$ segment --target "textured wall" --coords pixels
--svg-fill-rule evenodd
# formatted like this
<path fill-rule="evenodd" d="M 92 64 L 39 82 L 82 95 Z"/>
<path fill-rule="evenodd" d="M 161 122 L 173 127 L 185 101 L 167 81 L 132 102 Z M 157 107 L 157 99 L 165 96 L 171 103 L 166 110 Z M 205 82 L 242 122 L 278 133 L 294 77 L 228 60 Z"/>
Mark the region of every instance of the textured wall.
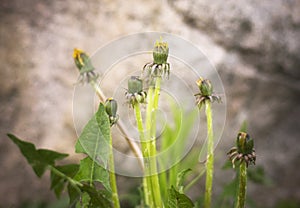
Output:
<path fill-rule="evenodd" d="M 122 1 L 74 1 L 2 0 L 0 4 L 0 61 L 1 65 L 0 88 L 0 159 L 0 202 L 5 207 L 28 200 L 49 199 L 48 180 L 44 178 L 45 183 L 38 181 L 15 146 L 4 137 L 7 132 L 13 132 L 21 137 L 36 143 L 38 147 L 44 147 L 73 154 L 72 146 L 76 138 L 72 118 L 72 108 L 73 84 L 77 77 L 71 56 L 74 47 L 80 47 L 91 53 L 108 42 L 124 35 L 137 32 L 154 31 L 168 32 L 179 35 L 200 47 L 216 67 L 220 74 L 225 87 L 228 107 L 228 115 L 223 139 L 217 150 L 219 154 L 223 154 L 229 148 L 239 126 L 244 119 L 248 119 L 250 131 L 255 139 L 259 163 L 264 165 L 268 174 L 274 181 L 274 187 L 252 186 L 250 192 L 259 202 L 271 205 L 277 200 L 283 198 L 300 198 L 299 181 L 299 148 L 297 141 L 300 137 L 299 127 L 300 65 L 300 6 L 298 0 L 254 1 L 208 1 L 204 0 L 198 1 L 179 0 L 171 1 L 140 1 L 136 0 Z M 50 198 L 54 198 L 51 192 Z"/>

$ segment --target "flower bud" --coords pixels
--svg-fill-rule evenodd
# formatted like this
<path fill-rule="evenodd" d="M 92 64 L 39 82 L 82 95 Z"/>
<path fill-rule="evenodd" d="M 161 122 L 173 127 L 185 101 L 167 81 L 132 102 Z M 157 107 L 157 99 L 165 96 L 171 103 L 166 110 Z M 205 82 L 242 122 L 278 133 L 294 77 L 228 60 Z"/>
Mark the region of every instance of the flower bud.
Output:
<path fill-rule="evenodd" d="M 153 59 L 155 64 L 162 64 L 167 63 L 167 61 L 169 50 L 168 43 L 166 42 L 162 42 L 162 40 L 158 41 L 155 44 L 153 52 Z"/>
<path fill-rule="evenodd" d="M 105 105 L 104 103 L 106 113 L 108 114 L 111 126 L 116 123 L 118 119 L 117 110 L 117 104 L 116 100 L 115 100 L 112 98 L 108 98 L 105 103 Z"/>
<path fill-rule="evenodd" d="M 115 100 L 112 98 L 108 98 L 105 103 L 105 107 L 106 113 L 110 116 L 114 116 L 115 118 L 117 111 L 117 104 L 116 100 Z"/>
<path fill-rule="evenodd" d="M 86 72 L 90 72 L 94 70 L 94 68 L 92 64 L 89 56 L 83 51 L 79 49 L 75 48 L 73 54 L 73 56 L 75 63 L 81 74 Z"/>
<path fill-rule="evenodd" d="M 202 96 L 211 96 L 213 92 L 213 88 L 211 83 L 210 80 L 206 79 L 203 79 L 201 76 L 200 78 L 197 82 L 197 84 L 201 93 Z"/>
<path fill-rule="evenodd" d="M 236 140 L 236 144 L 238 152 L 242 153 L 243 154 L 251 154 L 253 151 L 254 143 L 252 138 L 247 133 L 243 132 L 239 132 L 239 133 Z"/>
<path fill-rule="evenodd" d="M 143 83 L 141 79 L 138 78 L 140 77 L 135 76 L 131 76 L 129 80 L 128 81 L 128 92 L 129 94 L 133 94 L 142 92 L 143 88 Z"/>

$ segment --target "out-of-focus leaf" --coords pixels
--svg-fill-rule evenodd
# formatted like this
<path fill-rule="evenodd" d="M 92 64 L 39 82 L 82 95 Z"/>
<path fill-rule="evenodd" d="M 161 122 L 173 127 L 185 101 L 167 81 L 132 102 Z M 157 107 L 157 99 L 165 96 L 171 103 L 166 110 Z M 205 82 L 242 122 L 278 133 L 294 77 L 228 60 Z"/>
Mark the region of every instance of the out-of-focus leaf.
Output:
<path fill-rule="evenodd" d="M 28 160 L 27 161 L 32 167 L 37 176 L 40 177 L 43 175 L 46 170 L 48 166 L 54 166 L 56 160 L 60 160 L 68 156 L 68 154 L 59 153 L 51 150 L 43 149 L 36 149 L 35 145 L 29 142 L 26 142 L 21 140 L 15 136 L 11 134 L 8 134 L 8 136 L 19 148 L 24 157 Z"/>

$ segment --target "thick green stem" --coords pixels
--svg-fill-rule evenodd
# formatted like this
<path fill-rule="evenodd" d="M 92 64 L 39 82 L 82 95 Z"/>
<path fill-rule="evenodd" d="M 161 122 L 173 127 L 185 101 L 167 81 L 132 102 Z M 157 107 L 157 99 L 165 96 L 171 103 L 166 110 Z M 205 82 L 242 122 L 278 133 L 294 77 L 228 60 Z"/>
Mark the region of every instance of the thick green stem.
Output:
<path fill-rule="evenodd" d="M 114 165 L 113 149 L 112 146 L 112 139 L 110 135 L 110 147 L 109 164 L 110 169 L 109 173 L 110 179 L 110 184 L 112 191 L 112 199 L 114 208 L 120 208 L 120 205 L 118 195 L 116 179 Z"/>
<path fill-rule="evenodd" d="M 151 177 L 147 176 L 149 172 L 149 167 L 148 162 L 147 160 L 149 156 L 146 144 L 143 125 L 142 116 L 139 103 L 136 103 L 134 106 L 135 111 L 135 115 L 138 129 L 141 143 L 143 157 L 144 159 L 144 170 L 146 174 L 146 177 L 143 178 L 143 185 L 145 200 L 146 205 L 148 205 L 150 206 L 153 201 L 151 192 L 150 190 L 151 186 L 150 182 L 150 178 Z"/>
<path fill-rule="evenodd" d="M 207 141 L 207 152 L 206 171 L 206 179 L 205 196 L 204 207 L 206 208 L 210 208 L 211 206 L 211 201 L 212 189 L 213 179 L 214 159 L 214 145 L 213 134 L 212 117 L 211 104 L 210 100 L 208 100 L 204 103 L 206 104 L 206 108 L 207 126 L 207 132 L 208 136 Z"/>
<path fill-rule="evenodd" d="M 239 171 L 239 189 L 237 195 L 236 208 L 244 208 L 245 206 L 246 193 L 247 181 L 247 169 L 246 162 L 244 161 L 240 164 Z"/>
<path fill-rule="evenodd" d="M 158 108 L 158 104 L 160 92 L 160 88 L 161 78 L 157 76 L 155 84 L 155 88 L 151 87 L 149 88 L 148 93 L 148 98 L 147 102 L 148 102 L 146 119 L 147 135 L 147 139 L 146 144 L 149 151 L 149 166 L 150 170 L 151 192 L 153 196 L 154 208 L 162 207 L 162 202 L 160 190 L 159 180 L 157 172 L 157 163 L 156 156 L 157 152 L 156 147 L 156 112 Z"/>

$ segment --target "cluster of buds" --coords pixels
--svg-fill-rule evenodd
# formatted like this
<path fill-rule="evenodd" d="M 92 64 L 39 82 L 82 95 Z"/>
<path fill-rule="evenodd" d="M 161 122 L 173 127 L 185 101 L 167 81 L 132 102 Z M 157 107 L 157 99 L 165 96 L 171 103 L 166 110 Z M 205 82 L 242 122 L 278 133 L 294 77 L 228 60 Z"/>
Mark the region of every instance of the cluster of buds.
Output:
<path fill-rule="evenodd" d="M 170 70 L 170 65 L 167 61 L 169 53 L 169 50 L 168 43 L 161 40 L 156 42 L 153 51 L 153 62 L 149 63 L 146 64 L 143 69 L 143 74 L 147 74 L 146 75 L 150 81 L 151 82 L 154 78 L 159 77 L 166 77 L 167 79 L 169 78 Z"/>
<path fill-rule="evenodd" d="M 254 146 L 254 142 L 252 138 L 247 133 L 243 132 L 239 132 L 237 136 L 236 142 L 236 146 L 230 149 L 230 150 L 227 154 L 229 155 L 229 159 L 230 159 L 234 168 L 236 160 L 237 161 L 240 161 L 240 163 L 245 162 L 248 168 L 249 163 L 255 165 L 256 157 Z"/>
<path fill-rule="evenodd" d="M 80 74 L 77 83 L 90 83 L 91 81 L 95 81 L 97 80 L 99 76 L 98 74 L 94 72 L 95 69 L 93 65 L 92 64 L 90 57 L 83 51 L 79 49 L 75 48 L 73 53 L 73 57 L 75 62 L 75 64 L 79 70 Z"/>
<path fill-rule="evenodd" d="M 144 90 L 143 92 L 143 82 L 139 77 L 135 76 L 131 76 L 129 80 L 128 81 L 128 90 L 125 94 L 126 97 L 128 101 L 128 103 L 132 105 L 133 108 L 135 104 L 140 103 L 145 103 L 146 101 L 147 94 Z"/>
<path fill-rule="evenodd" d="M 104 106 L 105 106 L 105 110 L 109 118 L 109 120 L 112 127 L 118 120 L 119 116 L 117 114 L 117 106 L 118 108 L 117 104 L 116 100 L 115 100 L 112 98 L 108 98 L 105 103 Z"/>
<path fill-rule="evenodd" d="M 213 87 L 210 81 L 211 80 L 205 79 L 204 80 L 201 76 L 196 83 L 198 86 L 200 92 L 196 94 L 195 93 L 196 99 L 196 104 L 198 105 L 199 109 L 205 104 L 206 100 L 209 100 L 211 102 L 218 101 L 216 102 L 221 102 L 221 100 L 220 96 L 215 95 L 213 91 Z"/>

